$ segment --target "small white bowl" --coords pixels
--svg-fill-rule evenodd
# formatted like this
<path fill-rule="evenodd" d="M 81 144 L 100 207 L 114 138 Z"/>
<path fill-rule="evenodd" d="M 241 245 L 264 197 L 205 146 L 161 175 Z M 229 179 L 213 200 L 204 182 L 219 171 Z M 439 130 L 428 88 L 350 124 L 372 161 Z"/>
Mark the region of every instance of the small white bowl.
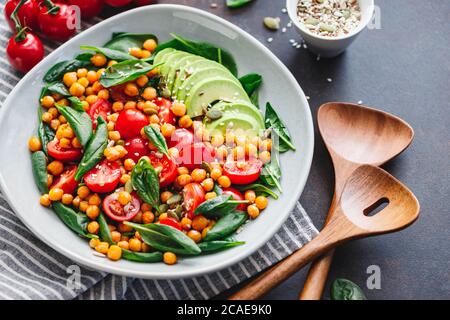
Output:
<path fill-rule="evenodd" d="M 345 51 L 345 50 L 356 38 L 372 19 L 374 11 L 374 0 L 358 0 L 361 11 L 361 20 L 359 25 L 347 35 L 335 37 L 326 37 L 312 33 L 304 24 L 299 21 L 297 14 L 297 5 L 300 0 L 288 0 L 286 5 L 289 16 L 298 31 L 307 45 L 310 51 L 322 57 L 329 58 L 335 57 Z"/>

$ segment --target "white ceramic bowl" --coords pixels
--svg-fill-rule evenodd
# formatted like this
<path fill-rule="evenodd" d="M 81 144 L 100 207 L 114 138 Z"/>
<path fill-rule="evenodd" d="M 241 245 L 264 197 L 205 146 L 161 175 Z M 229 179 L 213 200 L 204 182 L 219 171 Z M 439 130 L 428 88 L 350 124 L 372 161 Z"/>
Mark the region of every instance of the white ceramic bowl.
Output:
<path fill-rule="evenodd" d="M 39 238 L 51 247 L 79 264 L 107 272 L 135 277 L 161 279 L 189 277 L 218 270 L 238 262 L 251 254 L 268 241 L 285 221 L 303 189 L 309 172 L 313 153 L 313 125 L 310 110 L 305 96 L 297 82 L 285 66 L 265 47 L 254 38 L 234 25 L 212 14 L 190 7 L 175 5 L 152 5 L 128 11 L 111 18 L 96 25 L 64 44 L 40 63 L 21 80 L 7 98 L 0 112 L 0 135 L 2 139 L 0 162 L 0 185 L 11 206 L 27 227 Z M 155 33 L 162 42 L 170 39 L 169 33 L 174 32 L 189 38 L 207 41 L 221 46 L 233 53 L 237 61 L 240 75 L 250 72 L 262 73 L 265 82 L 262 88 L 260 98 L 263 105 L 270 100 L 286 122 L 298 151 L 284 154 L 281 159 L 283 177 L 282 186 L 285 191 L 278 201 L 270 201 L 270 205 L 258 219 L 247 225 L 237 238 L 246 241 L 245 245 L 216 254 L 180 260 L 175 266 L 168 266 L 162 263 L 152 264 L 141 264 L 123 260 L 116 262 L 94 256 L 86 241 L 73 233 L 60 221 L 52 211 L 39 205 L 39 194 L 32 177 L 30 155 L 26 145 L 29 137 L 36 134 L 38 97 L 42 84 L 42 77 L 53 64 L 64 59 L 70 59 L 80 52 L 79 45 L 102 45 L 111 37 L 111 33 L 121 31 L 147 33 Z"/>
<path fill-rule="evenodd" d="M 329 58 L 334 57 L 345 51 L 348 46 L 354 41 L 361 31 L 365 28 L 372 18 L 374 11 L 374 0 L 358 0 L 362 15 L 360 24 L 348 34 L 344 36 L 330 37 L 321 36 L 313 33 L 300 22 L 297 16 L 297 5 L 300 0 L 288 0 L 286 5 L 290 19 L 292 20 L 297 30 L 301 35 L 303 39 L 306 43 L 310 51 L 322 57 Z"/>

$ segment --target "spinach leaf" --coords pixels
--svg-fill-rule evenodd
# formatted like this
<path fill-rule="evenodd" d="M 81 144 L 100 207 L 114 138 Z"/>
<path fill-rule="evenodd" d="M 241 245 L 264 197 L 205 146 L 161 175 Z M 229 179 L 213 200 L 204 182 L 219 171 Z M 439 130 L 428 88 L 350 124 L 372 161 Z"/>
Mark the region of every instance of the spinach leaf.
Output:
<path fill-rule="evenodd" d="M 332 300 L 367 300 L 366 296 L 360 287 L 351 281 L 346 279 L 338 278 L 333 283 L 331 289 L 331 296 Z"/>
<path fill-rule="evenodd" d="M 127 60 L 113 65 L 107 68 L 100 78 L 100 82 L 103 87 L 107 88 L 121 84 L 130 81 L 134 80 L 141 76 L 146 74 L 150 71 L 159 66 L 157 65 L 152 65 L 146 62 L 139 60 Z"/>
<path fill-rule="evenodd" d="M 35 181 L 38 188 L 41 193 L 47 193 L 48 191 L 47 178 L 47 159 L 45 153 L 42 151 L 38 151 L 33 153 L 31 157 L 32 159 L 32 170 Z"/>
<path fill-rule="evenodd" d="M 279 196 L 273 191 L 265 186 L 261 184 L 251 184 L 249 185 L 237 186 L 237 189 L 243 192 L 249 190 L 254 190 L 257 195 L 261 195 L 270 196 L 275 199 L 278 199 Z"/>
<path fill-rule="evenodd" d="M 159 183 L 159 179 L 158 175 L 153 167 L 149 162 L 142 158 L 134 167 L 131 173 L 131 183 L 133 188 L 137 193 L 141 199 L 145 202 L 149 204 L 159 212 L 159 192 L 160 188 Z"/>
<path fill-rule="evenodd" d="M 216 183 L 215 183 L 213 191 L 216 192 L 217 195 L 222 195 L 223 193 L 223 191 L 221 187 Z"/>
<path fill-rule="evenodd" d="M 240 204 L 249 202 L 246 200 L 231 200 L 234 198 L 230 195 L 220 195 L 212 199 L 206 201 L 201 204 L 195 209 L 194 214 L 197 215 L 201 214 L 209 218 L 221 218 L 226 214 L 232 211 Z"/>
<path fill-rule="evenodd" d="M 91 59 L 93 55 L 92 53 L 84 52 L 85 53 L 81 53 L 76 56 L 75 59 L 78 60 L 91 63 Z"/>
<path fill-rule="evenodd" d="M 79 47 L 82 50 L 88 50 L 103 54 L 105 56 L 110 59 L 118 61 L 131 60 L 138 60 L 135 57 L 127 53 L 120 51 L 104 47 L 86 46 L 84 45 Z"/>
<path fill-rule="evenodd" d="M 166 155 L 167 156 L 169 156 L 167 144 L 165 139 L 160 130 L 155 128 L 154 127 L 149 125 L 149 126 L 144 127 L 144 131 L 146 135 L 149 139 L 152 145 L 158 149 L 158 151 Z"/>
<path fill-rule="evenodd" d="M 232 234 L 241 226 L 247 221 L 248 217 L 247 212 L 235 210 L 226 214 L 215 223 L 211 230 L 209 230 L 203 240 L 204 241 L 210 241 L 224 239 Z"/>
<path fill-rule="evenodd" d="M 75 60 L 66 61 L 62 61 L 57 63 L 47 71 L 47 72 L 44 76 L 43 80 L 48 83 L 49 83 L 61 80 L 64 74 L 68 72 L 74 71 L 80 68 L 90 65 L 91 63 L 87 61 L 83 61 L 75 59 Z"/>
<path fill-rule="evenodd" d="M 246 5 L 253 1 L 251 0 L 226 0 L 227 7 L 232 8 L 239 8 L 244 6 L 245 5 Z"/>
<path fill-rule="evenodd" d="M 42 145 L 43 152 L 48 156 L 47 147 L 48 143 L 55 139 L 55 133 L 48 124 L 44 123 L 42 120 L 42 109 L 38 107 L 38 115 L 39 119 L 38 130 L 38 135 Z"/>
<path fill-rule="evenodd" d="M 135 262 L 147 263 L 151 263 L 162 262 L 163 260 L 163 254 L 160 252 L 151 252 L 147 253 L 141 252 L 135 252 L 124 249 L 122 249 L 122 257 L 123 259 Z"/>
<path fill-rule="evenodd" d="M 192 40 L 187 39 L 175 34 L 171 34 L 174 39 L 167 42 L 159 45 L 155 53 L 156 54 L 166 48 L 173 48 L 179 50 L 185 51 L 217 62 L 229 69 L 232 74 L 236 77 L 238 72 L 236 63 L 232 55 L 227 51 L 221 48 L 215 46 L 209 43 L 203 42 L 196 42 Z"/>
<path fill-rule="evenodd" d="M 41 90 L 40 99 L 41 99 L 48 93 L 46 92 L 55 93 L 56 93 L 64 97 L 66 97 L 71 96 L 70 92 L 67 89 L 65 85 L 61 82 L 53 82 L 48 84 Z"/>
<path fill-rule="evenodd" d="M 111 49 L 128 53 L 130 48 L 142 48 L 144 42 L 148 39 L 153 39 L 157 42 L 157 37 L 152 34 L 143 34 L 131 33 L 121 32 L 119 33 L 114 33 L 113 38 L 104 45 L 105 48 Z"/>
<path fill-rule="evenodd" d="M 99 217 L 98 215 L 97 221 L 99 224 L 99 235 L 101 240 L 104 241 L 108 242 L 111 245 L 116 243 L 112 240 L 111 230 L 110 232 L 110 230 L 105 216 L 104 213 L 100 212 Z"/>
<path fill-rule="evenodd" d="M 277 188 L 282 193 L 282 189 L 280 184 L 279 181 L 281 178 L 281 171 L 280 167 L 278 154 L 277 152 L 273 152 L 271 157 L 271 161 L 270 162 L 265 164 L 262 169 L 261 171 L 260 180 L 266 185 L 272 188 Z"/>
<path fill-rule="evenodd" d="M 200 249 L 194 241 L 182 232 L 175 228 L 160 224 L 150 224 L 142 225 L 129 222 L 124 223 L 132 227 L 139 232 L 143 240 L 154 249 L 164 252 L 169 251 L 180 254 L 191 255 L 196 255 L 201 253 Z"/>
<path fill-rule="evenodd" d="M 75 176 L 75 180 L 79 181 L 83 176 L 87 172 L 91 169 L 102 159 L 104 150 L 106 149 L 108 141 L 108 134 L 107 125 L 104 119 L 100 115 L 97 119 L 98 126 L 95 133 L 92 137 L 84 150 L 84 154 L 78 167 Z"/>
<path fill-rule="evenodd" d="M 245 242 L 233 241 L 235 240 L 230 239 L 228 240 L 219 240 L 204 242 L 199 243 L 198 246 L 201 250 L 203 255 L 204 254 L 208 254 L 217 252 L 232 248 L 238 246 L 245 244 Z"/>
<path fill-rule="evenodd" d="M 296 149 L 294 145 L 292 144 L 291 139 L 289 132 L 287 128 L 276 112 L 273 108 L 270 103 L 266 103 L 265 120 L 265 125 L 267 129 L 271 129 L 279 138 L 278 145 L 277 143 L 276 148 L 281 152 L 285 152 L 290 149 L 295 151 Z"/>
<path fill-rule="evenodd" d="M 89 234 L 87 231 L 87 225 L 89 222 L 89 218 L 84 214 L 75 211 L 71 208 L 65 205 L 60 202 L 53 202 L 52 205 L 53 208 L 58 217 L 63 221 L 63 223 L 73 231 L 79 235 L 86 238 L 99 238 L 95 235 Z"/>
<path fill-rule="evenodd" d="M 81 106 L 79 98 L 71 97 L 69 99 L 72 103 L 72 107 L 61 106 L 57 105 L 56 106 L 59 112 L 63 115 L 74 131 L 78 139 L 83 147 L 86 147 L 91 138 L 93 130 L 92 125 L 92 121 L 89 115 L 85 112 Z"/>
<path fill-rule="evenodd" d="M 253 104 L 258 107 L 259 107 L 259 89 L 262 83 L 262 76 L 258 74 L 252 73 L 251 73 L 239 78 L 239 80 L 243 87 L 246 92 L 250 98 L 252 103 Z"/>

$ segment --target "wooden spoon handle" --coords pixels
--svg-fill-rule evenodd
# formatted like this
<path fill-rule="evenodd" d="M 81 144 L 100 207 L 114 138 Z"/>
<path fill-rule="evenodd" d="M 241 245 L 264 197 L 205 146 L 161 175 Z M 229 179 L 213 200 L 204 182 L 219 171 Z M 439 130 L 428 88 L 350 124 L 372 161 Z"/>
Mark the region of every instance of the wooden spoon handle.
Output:
<path fill-rule="evenodd" d="M 330 268 L 334 254 L 334 250 L 333 250 L 322 256 L 312 263 L 312 264 L 302 291 L 301 292 L 299 298 L 301 300 L 320 300 L 322 296 L 324 288 Z"/>

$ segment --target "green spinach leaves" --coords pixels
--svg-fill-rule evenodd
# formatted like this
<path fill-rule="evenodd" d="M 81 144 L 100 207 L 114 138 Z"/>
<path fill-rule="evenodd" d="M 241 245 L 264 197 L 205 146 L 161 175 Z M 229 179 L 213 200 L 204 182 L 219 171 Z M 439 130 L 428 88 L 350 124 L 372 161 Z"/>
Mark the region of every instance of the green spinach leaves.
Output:
<path fill-rule="evenodd" d="M 273 108 L 270 103 L 266 103 L 265 119 L 265 123 L 266 129 L 271 129 L 275 136 L 279 138 L 275 146 L 280 152 L 285 152 L 289 150 L 296 150 L 295 146 L 292 144 L 290 135 L 287 128 L 276 112 Z"/>
<path fill-rule="evenodd" d="M 159 201 L 160 197 L 159 193 L 160 189 L 159 180 L 158 174 L 150 163 L 144 159 L 141 159 L 134 167 L 131 173 L 131 184 L 133 188 L 137 193 L 142 200 L 147 203 L 157 210 L 159 210 Z"/>
<path fill-rule="evenodd" d="M 74 131 L 82 146 L 86 147 L 91 138 L 93 131 L 92 125 L 92 121 L 90 117 L 84 110 L 79 99 L 75 97 L 68 97 L 72 104 L 72 107 L 60 106 L 56 106 L 59 112 L 63 115 Z"/>
<path fill-rule="evenodd" d="M 157 150 L 167 156 L 169 156 L 168 147 L 165 139 L 160 130 L 153 127 L 153 126 L 150 125 L 143 128 L 146 135 L 149 139 L 152 145 L 157 148 Z"/>
<path fill-rule="evenodd" d="M 333 283 L 331 289 L 331 298 L 334 300 L 367 300 L 366 296 L 360 287 L 351 281 L 346 279 L 338 278 Z"/>
<path fill-rule="evenodd" d="M 143 75 L 144 75 L 153 70 L 158 65 L 153 65 L 141 60 L 127 60 L 113 65 L 107 68 L 100 78 L 100 82 L 103 87 L 107 88 L 125 83 L 136 79 Z"/>

